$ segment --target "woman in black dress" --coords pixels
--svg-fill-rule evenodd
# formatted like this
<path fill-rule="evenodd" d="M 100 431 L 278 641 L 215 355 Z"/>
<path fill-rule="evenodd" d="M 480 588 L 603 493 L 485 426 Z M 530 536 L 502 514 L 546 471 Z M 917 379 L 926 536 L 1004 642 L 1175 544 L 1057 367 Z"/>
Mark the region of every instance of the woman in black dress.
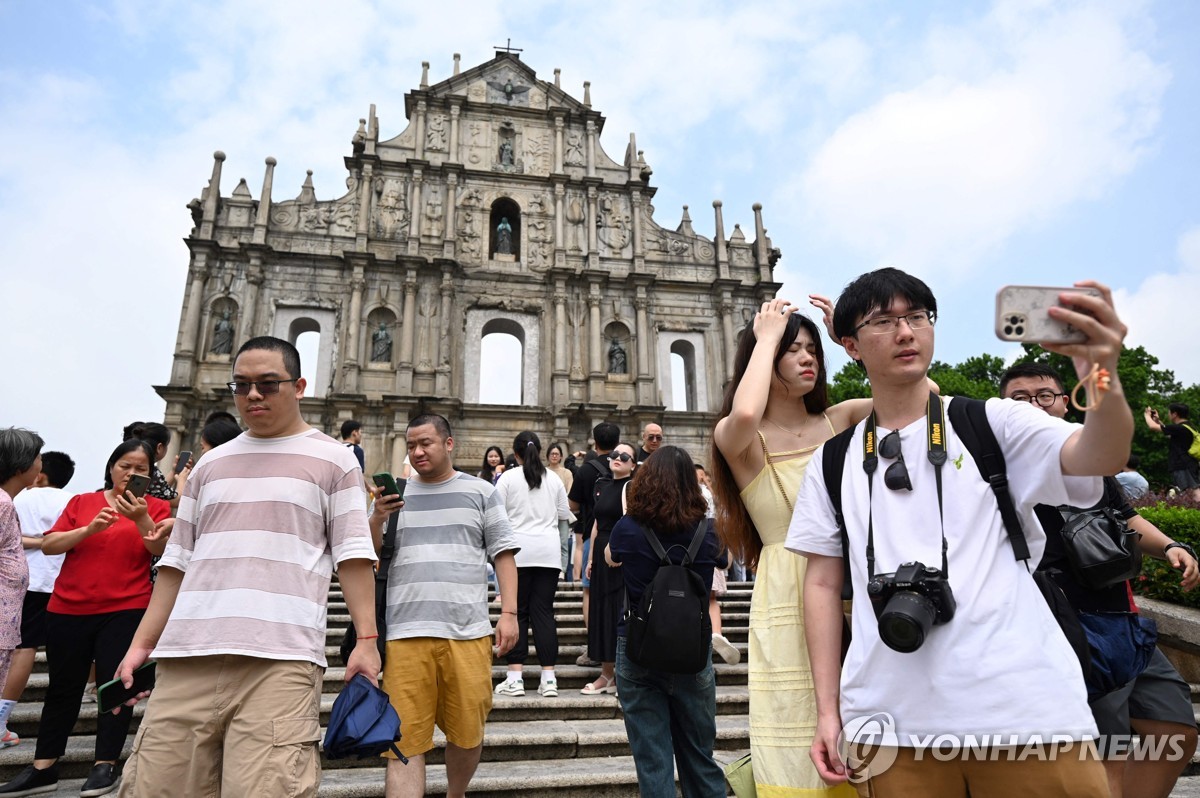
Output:
<path fill-rule="evenodd" d="M 624 514 L 625 492 L 635 465 L 635 451 L 632 445 L 621 443 L 609 454 L 611 477 L 602 477 L 595 485 L 594 522 L 591 532 L 591 556 L 587 566 L 591 592 L 588 623 L 588 657 L 602 663 L 602 676 L 580 689 L 583 694 L 590 695 L 606 693 L 615 694 L 617 690 L 615 671 L 617 628 L 623 605 L 624 583 L 620 569 L 607 564 L 603 554 L 614 526 Z"/>

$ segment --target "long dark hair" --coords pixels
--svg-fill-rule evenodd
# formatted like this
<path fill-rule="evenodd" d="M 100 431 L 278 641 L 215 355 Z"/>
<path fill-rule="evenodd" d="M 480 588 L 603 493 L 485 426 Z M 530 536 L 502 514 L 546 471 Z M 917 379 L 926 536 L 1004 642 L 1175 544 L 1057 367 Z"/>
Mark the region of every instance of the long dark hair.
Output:
<path fill-rule="evenodd" d="M 501 448 L 493 445 L 488 447 L 484 454 L 481 469 L 479 473 L 480 478 L 490 481 L 494 481 L 494 467 L 489 464 L 488 459 L 488 455 L 494 451 L 498 454 L 501 464 L 504 464 L 505 456 Z"/>
<path fill-rule="evenodd" d="M 115 486 L 112 480 L 111 471 L 117 461 L 126 454 L 139 450 L 146 455 L 148 462 L 148 467 L 152 468 L 154 463 L 155 449 L 153 444 L 145 440 L 136 437 L 127 439 L 116 447 L 106 463 L 104 475 L 104 483 L 105 489 L 111 489 Z"/>
<path fill-rule="evenodd" d="M 692 530 L 707 513 L 708 505 L 700 490 L 693 461 L 685 450 L 675 446 L 663 445 L 637 469 L 628 488 L 627 514 L 647 528 L 652 529 L 661 536 Z"/>
<path fill-rule="evenodd" d="M 547 469 L 540 457 L 541 444 L 539 438 L 534 432 L 526 430 L 516 436 L 513 443 L 513 452 L 520 457 L 523 462 L 522 468 L 524 477 L 530 489 L 536 489 L 540 487 Z"/>
<path fill-rule="evenodd" d="M 165 448 L 169 447 L 171 439 L 171 432 L 165 425 L 155 422 L 134 422 L 123 428 L 123 440 L 138 439 L 148 442 L 157 452 L 157 448 L 160 444 Z M 156 460 L 152 455 L 151 465 L 155 464 Z"/>
<path fill-rule="evenodd" d="M 712 466 L 710 477 L 715 498 L 717 531 L 723 545 L 748 567 L 755 565 L 762 550 L 762 540 L 743 503 L 733 474 L 725 457 L 713 438 L 710 459 Z M 773 374 L 779 376 L 779 364 L 803 328 L 808 333 L 814 345 L 817 368 L 815 387 L 802 398 L 807 413 L 821 413 L 829 407 L 827 377 L 821 330 L 811 319 L 801 313 L 792 313 L 773 359 Z M 718 420 L 725 418 L 731 413 L 736 392 L 744 376 L 757 342 L 751 318 L 742 332 L 734 358 L 732 378 L 726 388 Z"/>

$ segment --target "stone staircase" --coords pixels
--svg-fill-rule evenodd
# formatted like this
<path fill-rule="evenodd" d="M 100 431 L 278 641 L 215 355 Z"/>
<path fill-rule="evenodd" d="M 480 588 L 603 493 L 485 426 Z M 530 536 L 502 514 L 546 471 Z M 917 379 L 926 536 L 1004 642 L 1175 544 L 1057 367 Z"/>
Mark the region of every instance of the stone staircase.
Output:
<path fill-rule="evenodd" d="M 526 668 L 526 697 L 496 696 L 486 728 L 482 761 L 471 785 L 470 795 L 530 798 L 572 796 L 595 798 L 638 795 L 635 771 L 617 698 L 610 695 L 584 696 L 578 690 L 598 675 L 598 669 L 574 665 L 586 644 L 579 586 L 561 582 L 555 603 L 560 649 L 556 672 L 560 696 L 545 699 L 536 693 L 539 668 L 532 645 Z M 725 764 L 749 750 L 746 645 L 751 583 L 732 583 L 721 604 L 725 635 L 742 651 L 742 663 L 731 666 L 717 660 L 717 725 L 716 758 Z M 7 781 L 32 761 L 47 678 L 44 652 L 40 652 L 29 685 L 8 724 L 23 740 L 18 746 L 0 751 L 0 783 Z M 320 798 L 344 798 L 384 795 L 384 768 L 381 760 L 324 759 Z M 59 794 L 77 794 L 93 762 L 96 704 L 84 704 L 60 766 Z M 350 619 L 336 581 L 330 595 L 327 655 L 332 666 L 326 671 L 321 708 L 322 728 L 345 677 L 336 650 Z M 427 755 L 428 795 L 444 795 L 447 788 L 443 763 L 444 737 L 435 732 L 435 749 Z M 123 757 L 127 756 L 132 739 L 146 706 L 138 705 Z M 507 665 L 500 658 L 493 663 L 493 684 L 503 678 Z M 489 604 L 494 622 L 500 605 Z"/>

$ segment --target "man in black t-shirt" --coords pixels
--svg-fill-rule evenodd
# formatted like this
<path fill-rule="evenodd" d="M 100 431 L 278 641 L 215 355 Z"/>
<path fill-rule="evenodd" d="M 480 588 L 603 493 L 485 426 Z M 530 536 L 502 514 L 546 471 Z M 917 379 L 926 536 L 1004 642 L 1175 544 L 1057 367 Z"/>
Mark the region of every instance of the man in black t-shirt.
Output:
<path fill-rule="evenodd" d="M 593 519 L 594 490 L 597 480 L 610 474 L 607 455 L 620 443 L 620 431 L 616 424 L 601 422 L 593 428 L 594 450 L 597 456 L 585 459 L 575 472 L 572 487 L 568 495 L 568 505 L 578 518 L 575 530 L 575 545 L 573 559 L 574 578 L 580 580 L 583 587 L 583 615 L 586 627 L 590 599 L 589 581 L 585 578 L 586 558 L 590 552 L 584 552 L 584 540 L 589 540 Z M 585 653 L 577 659 L 577 664 L 597 666 L 601 663 L 590 660 Z"/>
<path fill-rule="evenodd" d="M 1160 650 L 1156 649 L 1146 669 L 1128 684 L 1089 702 L 1101 736 L 1098 742 L 1112 793 L 1128 797 L 1166 794 L 1187 765 L 1196 746 L 1197 734 L 1189 687 Z M 1097 589 L 1086 587 L 1074 577 L 1068 564 L 1062 535 L 1063 517 L 1058 507 L 1038 505 L 1034 511 L 1046 534 L 1046 547 L 1038 569 L 1049 571 L 1076 612 L 1137 612 L 1128 581 Z M 1190 547 L 1174 542 L 1132 508 L 1114 477 L 1105 477 L 1103 496 L 1095 508 L 1108 507 L 1140 535 L 1139 546 L 1144 555 L 1167 560 L 1173 568 L 1182 572 L 1182 589 L 1190 590 L 1200 583 L 1200 568 Z M 1025 364 L 1010 368 L 1001 378 L 1000 393 L 1003 398 L 1030 402 L 1052 416 L 1065 418 L 1068 398 L 1061 377 L 1051 368 L 1038 364 Z M 1127 742 L 1132 731 L 1144 738 L 1172 735 L 1182 742 L 1182 755 L 1168 747 L 1147 750 L 1163 752 L 1156 757 L 1123 758 L 1126 752 L 1113 749 L 1114 737 Z"/>
<path fill-rule="evenodd" d="M 1147 407 L 1144 412 L 1146 423 L 1151 430 L 1168 435 L 1168 469 L 1171 473 L 1173 483 L 1182 491 L 1190 491 L 1193 499 L 1200 501 L 1200 462 L 1189 453 L 1196 433 L 1195 427 L 1189 424 L 1190 408 L 1183 403 L 1170 403 L 1168 407 L 1169 424 L 1163 424 L 1155 408 Z"/>

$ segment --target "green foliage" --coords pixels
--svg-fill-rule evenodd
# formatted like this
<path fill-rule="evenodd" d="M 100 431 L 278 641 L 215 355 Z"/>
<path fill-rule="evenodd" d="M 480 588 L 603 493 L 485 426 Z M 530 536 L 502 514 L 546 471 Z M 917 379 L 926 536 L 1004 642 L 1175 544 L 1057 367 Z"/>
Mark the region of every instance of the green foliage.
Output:
<path fill-rule="evenodd" d="M 939 387 L 942 394 L 950 396 L 961 396 L 979 399 L 997 397 L 999 380 L 1005 369 L 1004 361 L 997 356 L 987 354 L 969 358 L 957 366 L 951 366 L 936 360 L 930 365 L 929 376 Z"/>
<path fill-rule="evenodd" d="M 854 360 L 845 364 L 834 376 L 829 385 L 830 404 L 836 404 L 849 399 L 860 398 L 867 398 L 871 396 L 870 386 L 864 368 Z"/>
<path fill-rule="evenodd" d="M 1180 572 L 1173 569 L 1164 561 L 1146 557 L 1144 561 L 1142 574 L 1133 581 L 1133 587 L 1136 593 L 1150 598 L 1187 606 L 1200 608 L 1200 589 L 1185 593 L 1180 587 Z M 1200 509 L 1182 506 L 1170 506 L 1160 501 L 1157 505 L 1138 508 L 1138 512 L 1162 531 L 1168 538 L 1200 548 Z"/>

